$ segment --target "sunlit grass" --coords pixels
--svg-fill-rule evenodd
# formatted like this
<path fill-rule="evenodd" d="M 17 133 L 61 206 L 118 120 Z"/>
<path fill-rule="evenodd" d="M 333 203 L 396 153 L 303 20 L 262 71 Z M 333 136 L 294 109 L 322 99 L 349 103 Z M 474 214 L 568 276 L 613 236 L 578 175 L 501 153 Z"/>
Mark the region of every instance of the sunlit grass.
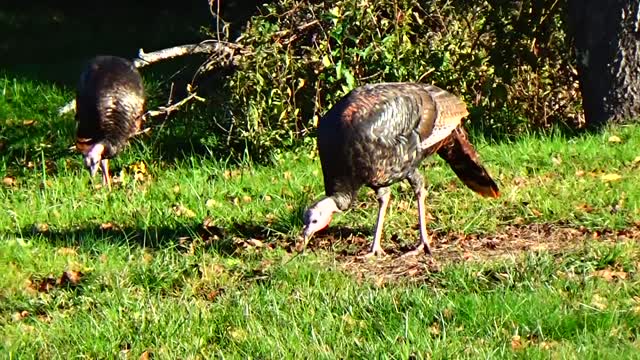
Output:
<path fill-rule="evenodd" d="M 6 77 L 0 80 L 0 137 L 0 176 L 8 181 L 0 187 L 0 269 L 0 327 L 2 354 L 44 358 L 137 356 L 147 350 L 162 358 L 205 358 L 215 356 L 272 358 L 292 357 L 355 357 L 436 358 L 521 357 L 604 358 L 637 356 L 640 311 L 638 278 L 639 248 L 635 241 L 612 245 L 593 243 L 557 254 L 531 252 L 522 258 L 473 263 L 447 262 L 436 248 L 435 257 L 444 262 L 441 270 L 418 280 L 378 283 L 368 278 L 360 279 L 345 270 L 335 252 L 321 251 L 294 258 L 281 244 L 294 242 L 301 229 L 301 210 L 322 194 L 322 175 L 315 150 L 306 148 L 280 156 L 267 166 L 228 158 L 228 154 L 192 152 L 192 148 L 171 149 L 182 156 L 167 156 L 161 142 L 170 137 L 184 145 L 191 141 L 172 131 L 172 122 L 181 122 L 180 115 L 136 141 L 112 163 L 112 171 L 120 180 L 111 192 L 92 186 L 78 154 L 69 149 L 73 141 L 73 115 L 58 116 L 57 109 L 73 96 L 68 90 Z M 503 196 L 485 200 L 464 187 L 441 159 L 433 158 L 422 166 L 429 183 L 430 230 L 487 234 L 502 233 L 509 224 L 551 223 L 594 230 L 631 228 L 640 217 L 639 184 L 640 127 L 630 126 L 578 137 L 530 135 L 509 143 L 490 144 L 478 138 L 474 142 L 490 173 L 496 178 Z M 409 245 L 417 240 L 415 201 L 408 185 L 395 186 L 382 247 L 393 247 L 395 242 Z M 356 208 L 335 218 L 331 226 L 349 228 L 370 239 L 377 205 L 371 192 L 363 188 Z M 203 246 L 199 229 L 204 220 L 223 233 L 217 242 L 231 244 L 257 238 L 274 248 Z M 80 276 L 78 284 L 60 282 L 65 270 Z M 605 281 L 597 270 L 615 271 L 622 280 Z M 142 163 L 146 170 L 134 178 Z M 611 134 L 619 137 L 621 142 L 610 141 Z"/>

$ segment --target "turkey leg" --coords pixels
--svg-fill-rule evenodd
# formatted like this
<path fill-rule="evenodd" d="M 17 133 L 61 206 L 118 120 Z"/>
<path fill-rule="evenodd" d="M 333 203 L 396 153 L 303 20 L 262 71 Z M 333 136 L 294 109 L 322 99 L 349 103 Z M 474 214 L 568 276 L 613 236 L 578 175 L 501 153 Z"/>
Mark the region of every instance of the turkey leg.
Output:
<path fill-rule="evenodd" d="M 424 180 L 421 174 L 416 169 L 407 179 L 413 188 L 417 201 L 420 231 L 420 243 L 416 249 L 408 252 L 402 256 L 412 256 L 417 255 L 423 252 L 429 255 L 433 255 L 430 248 L 431 239 L 426 229 L 426 212 L 425 208 L 426 190 L 424 186 Z"/>
<path fill-rule="evenodd" d="M 103 185 L 107 186 L 110 191 L 111 189 L 111 181 L 109 172 L 108 159 L 102 159 L 101 161 L 101 165 L 102 175 Z"/>
<path fill-rule="evenodd" d="M 391 193 L 389 187 L 384 187 L 376 190 L 376 193 L 379 205 L 379 209 L 376 223 L 374 233 L 374 237 L 372 245 L 369 253 L 365 255 L 365 257 L 380 256 L 386 255 L 382 249 L 380 244 L 382 235 L 383 226 L 387 208 L 389 204 L 390 198 Z"/>

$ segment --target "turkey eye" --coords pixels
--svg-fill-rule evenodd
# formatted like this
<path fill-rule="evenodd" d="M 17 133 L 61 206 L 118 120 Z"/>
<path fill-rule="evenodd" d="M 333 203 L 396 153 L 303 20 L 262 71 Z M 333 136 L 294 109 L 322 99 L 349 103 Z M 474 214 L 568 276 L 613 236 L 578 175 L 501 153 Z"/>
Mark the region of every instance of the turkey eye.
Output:
<path fill-rule="evenodd" d="M 314 220 L 316 219 L 312 220 L 312 224 L 313 222 L 314 224 L 318 222 L 318 220 Z"/>

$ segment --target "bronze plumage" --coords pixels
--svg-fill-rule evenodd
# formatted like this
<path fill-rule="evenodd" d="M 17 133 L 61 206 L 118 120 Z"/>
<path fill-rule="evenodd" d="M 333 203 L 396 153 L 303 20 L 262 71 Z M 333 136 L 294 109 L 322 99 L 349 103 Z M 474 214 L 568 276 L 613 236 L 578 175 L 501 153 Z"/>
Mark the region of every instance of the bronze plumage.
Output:
<path fill-rule="evenodd" d="M 423 177 L 417 169 L 422 160 L 436 152 L 447 161 L 457 175 L 468 187 L 484 196 L 498 197 L 499 193 L 498 187 L 482 165 L 462 126 L 462 119 L 469 114 L 464 102 L 452 94 L 433 85 L 414 83 L 381 83 L 362 86 L 352 91 L 344 97 L 319 120 L 317 140 L 324 180 L 325 197 L 312 205 L 305 213 L 303 220 L 305 224 L 304 235 L 306 241 L 318 230 L 328 225 L 334 212 L 344 211 L 350 207 L 360 188 L 365 185 L 375 190 L 380 205 L 370 255 L 383 254 L 380 244 L 384 219 L 390 196 L 389 186 L 405 179 L 410 183 L 417 197 L 421 242 L 417 251 L 423 250 L 430 254 L 430 240 L 426 230 L 424 201 L 426 194 Z"/>
<path fill-rule="evenodd" d="M 127 145 L 130 138 L 139 131 L 142 123 L 145 101 L 145 94 L 141 76 L 133 64 L 128 60 L 113 56 L 98 56 L 91 60 L 82 71 L 76 94 L 76 119 L 77 123 L 76 138 L 76 149 L 83 154 L 85 165 L 93 177 L 97 170 L 98 162 L 101 166 L 103 183 L 110 187 L 110 179 L 108 167 L 108 160 L 114 157 Z"/>

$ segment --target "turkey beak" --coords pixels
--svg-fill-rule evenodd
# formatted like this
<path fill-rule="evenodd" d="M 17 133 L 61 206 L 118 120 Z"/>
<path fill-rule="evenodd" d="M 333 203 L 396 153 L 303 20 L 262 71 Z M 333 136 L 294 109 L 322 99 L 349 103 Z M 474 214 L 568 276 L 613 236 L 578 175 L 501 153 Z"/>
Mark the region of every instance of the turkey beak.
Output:
<path fill-rule="evenodd" d="M 311 232 L 309 226 L 306 226 L 303 231 L 303 237 L 305 246 L 306 245 L 312 236 L 313 234 L 312 230 Z"/>

